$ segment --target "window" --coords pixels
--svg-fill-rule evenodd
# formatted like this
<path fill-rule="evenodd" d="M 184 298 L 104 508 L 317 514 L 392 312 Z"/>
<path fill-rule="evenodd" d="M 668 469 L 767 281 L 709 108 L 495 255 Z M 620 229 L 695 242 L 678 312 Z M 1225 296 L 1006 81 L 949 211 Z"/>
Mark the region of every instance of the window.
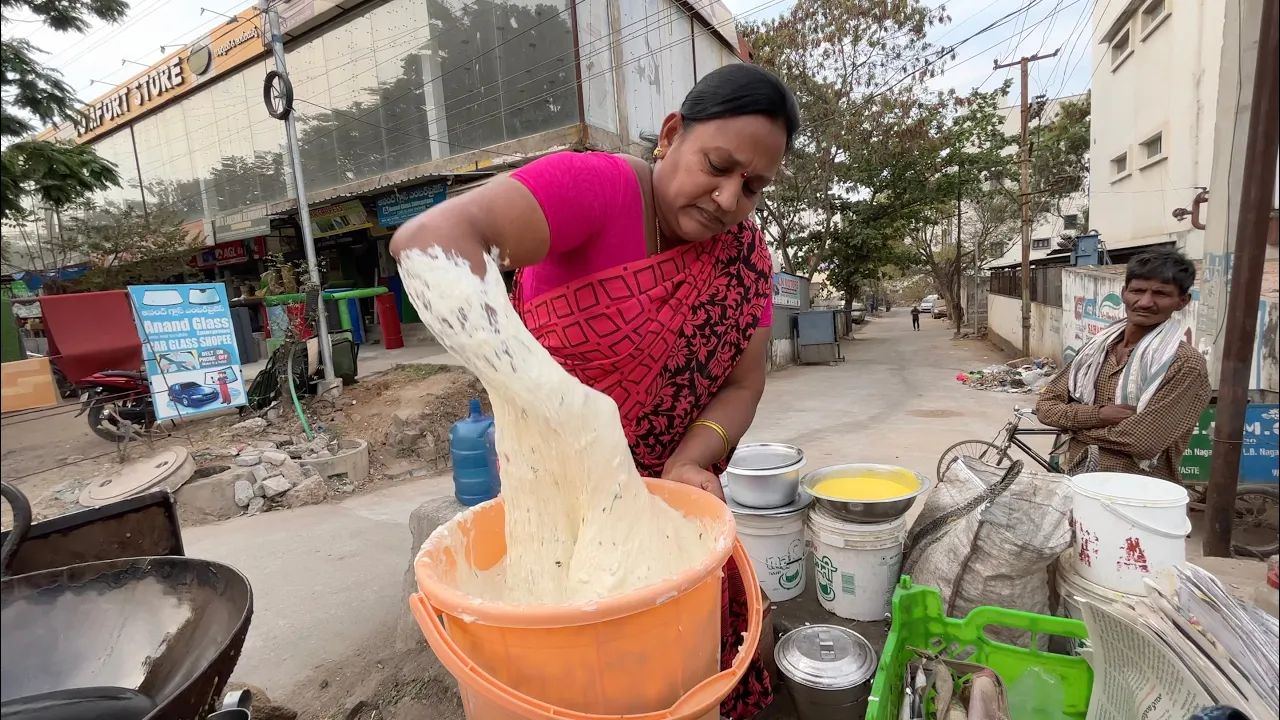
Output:
<path fill-rule="evenodd" d="M 1079 228 L 1079 214 L 1067 214 L 1063 216 L 1063 224 L 1065 230 L 1071 230 Z"/>
<path fill-rule="evenodd" d="M 1047 238 L 1037 238 L 1032 240 L 1032 250 L 1044 250 L 1050 248 L 1051 239 Z"/>
<path fill-rule="evenodd" d="M 1158 132 L 1149 137 L 1140 144 L 1140 167 L 1144 168 L 1165 159 L 1165 154 L 1163 146 L 1163 132 Z"/>
<path fill-rule="evenodd" d="M 1130 172 L 1128 160 L 1128 153 L 1126 151 L 1111 159 L 1110 164 L 1113 182 L 1128 176 Z"/>
<path fill-rule="evenodd" d="M 1132 53 L 1131 40 L 1131 34 L 1130 30 L 1126 28 L 1112 41 L 1110 49 L 1111 67 L 1113 71 L 1119 67 Z"/>
<path fill-rule="evenodd" d="M 1139 23 L 1142 39 L 1144 39 L 1160 25 L 1168 17 L 1169 13 L 1167 9 L 1167 0 L 1150 0 L 1141 11 L 1139 15 Z"/>
<path fill-rule="evenodd" d="M 1162 141 L 1162 134 L 1158 134 L 1143 143 L 1142 146 L 1144 152 L 1145 158 L 1149 160 L 1157 157 L 1163 154 Z"/>

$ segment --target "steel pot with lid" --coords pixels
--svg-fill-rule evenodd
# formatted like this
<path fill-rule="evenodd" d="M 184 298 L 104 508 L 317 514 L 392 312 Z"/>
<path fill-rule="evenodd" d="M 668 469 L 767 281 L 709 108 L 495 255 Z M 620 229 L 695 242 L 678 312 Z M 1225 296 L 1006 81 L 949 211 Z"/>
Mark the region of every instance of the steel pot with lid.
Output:
<path fill-rule="evenodd" d="M 750 508 L 772 509 L 786 506 L 796 501 L 800 485 L 800 471 L 805 465 L 804 452 L 797 447 L 778 443 L 751 443 L 737 446 L 724 474 L 728 496 L 741 505 Z"/>
<path fill-rule="evenodd" d="M 878 660 L 870 644 L 861 636 L 849 629 L 833 625 L 809 625 L 789 632 L 775 646 L 775 660 L 794 702 L 797 715 L 802 720 L 844 720 L 864 717 Z"/>

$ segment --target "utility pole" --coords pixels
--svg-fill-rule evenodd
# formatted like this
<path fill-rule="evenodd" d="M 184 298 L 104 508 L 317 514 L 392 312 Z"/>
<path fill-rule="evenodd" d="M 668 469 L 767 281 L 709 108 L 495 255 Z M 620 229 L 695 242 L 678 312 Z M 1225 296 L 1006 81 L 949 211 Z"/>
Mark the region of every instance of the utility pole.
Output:
<path fill-rule="evenodd" d="M 1205 556 L 1229 558 L 1239 472 L 1250 371 L 1257 329 L 1257 306 L 1261 287 L 1273 192 L 1276 181 L 1276 158 L 1280 140 L 1280 73 L 1274 60 L 1280 51 L 1280 0 L 1264 0 L 1247 136 L 1234 256 L 1229 264 L 1231 270 L 1216 417 L 1213 432 L 1212 460 L 1208 487 L 1206 515 L 1209 525 L 1202 547 Z"/>
<path fill-rule="evenodd" d="M 1031 216 L 1029 198 L 1029 165 L 1031 152 L 1029 138 L 1030 105 L 1029 100 L 1029 65 L 1033 62 L 1052 58 L 1058 55 L 1060 49 L 1050 54 L 1044 55 L 1037 54 L 1029 57 L 1024 56 L 1020 60 L 1002 64 L 997 61 L 993 64 L 996 70 L 1020 65 L 1021 113 L 1020 152 L 1021 175 L 1020 185 L 1022 264 L 1021 269 L 1022 327 L 1022 356 L 1030 356 L 1031 307 L 1030 287 Z"/>
<path fill-rule="evenodd" d="M 285 52 L 278 13 L 274 7 L 281 3 L 272 3 L 267 0 L 260 0 L 263 12 L 267 18 L 270 44 L 274 58 L 276 70 L 282 78 L 286 91 L 277 115 L 283 114 L 288 148 L 291 160 L 300 229 L 311 282 L 319 295 L 317 306 L 317 330 L 325 381 L 321 384 L 318 394 L 322 395 L 334 389 L 341 390 L 341 380 L 335 377 L 333 357 L 328 328 L 322 284 L 317 261 L 301 158 L 299 153 L 295 121 L 292 111 L 292 88 L 288 75 Z"/>
<path fill-rule="evenodd" d="M 961 300 L 963 293 L 962 232 L 962 170 L 957 166 L 956 183 L 956 257 L 954 261 L 955 291 L 949 301 L 955 306 L 950 311 L 954 317 L 949 318 L 955 325 L 955 336 L 959 338 L 961 323 L 960 315 L 964 312 Z"/>

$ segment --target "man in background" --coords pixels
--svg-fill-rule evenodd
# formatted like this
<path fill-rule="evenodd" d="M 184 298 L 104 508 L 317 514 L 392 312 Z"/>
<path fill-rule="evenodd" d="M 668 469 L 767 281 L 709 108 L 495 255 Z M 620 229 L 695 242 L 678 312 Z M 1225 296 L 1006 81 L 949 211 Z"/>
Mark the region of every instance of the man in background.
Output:
<path fill-rule="evenodd" d="M 920 323 L 919 319 L 920 315 L 920 310 L 918 306 L 913 306 L 911 310 L 911 317 L 913 328 L 913 330 L 918 331 L 920 328 Z"/>
<path fill-rule="evenodd" d="M 1188 306 L 1196 268 L 1186 257 L 1174 250 L 1157 250 L 1137 256 L 1128 263 L 1122 297 L 1128 317 L 1109 326 L 1085 343 L 1068 367 L 1061 371 L 1041 394 L 1035 413 L 1043 424 L 1062 430 L 1064 437 L 1054 449 L 1066 474 L 1099 471 L 1122 472 L 1159 477 L 1176 482 L 1180 481 L 1179 465 L 1193 430 L 1212 395 L 1203 356 L 1188 342 L 1189 332 L 1173 314 Z"/>

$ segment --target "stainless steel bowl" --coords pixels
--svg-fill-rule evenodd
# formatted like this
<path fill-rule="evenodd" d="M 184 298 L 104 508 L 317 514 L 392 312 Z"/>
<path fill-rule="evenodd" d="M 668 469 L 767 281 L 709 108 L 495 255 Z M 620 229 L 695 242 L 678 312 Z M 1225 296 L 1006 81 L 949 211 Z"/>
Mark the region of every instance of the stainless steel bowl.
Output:
<path fill-rule="evenodd" d="M 776 508 L 788 505 L 796 500 L 800 484 L 800 471 L 805 463 L 803 451 L 794 446 L 774 443 L 755 443 L 738 446 L 725 473 L 726 486 L 729 496 L 740 505 L 752 508 Z"/>
<path fill-rule="evenodd" d="M 818 504 L 841 519 L 863 523 L 881 523 L 895 520 L 908 512 L 917 498 L 927 492 L 933 484 L 927 477 L 901 467 L 876 464 L 845 464 L 821 468 L 806 474 L 801 484 L 815 499 Z M 919 487 L 913 492 L 898 498 L 874 501 L 852 501 L 822 494 L 814 491 L 815 486 L 824 480 L 840 477 L 882 477 L 888 479 L 900 478 L 903 473 L 909 473 L 917 480 Z"/>

